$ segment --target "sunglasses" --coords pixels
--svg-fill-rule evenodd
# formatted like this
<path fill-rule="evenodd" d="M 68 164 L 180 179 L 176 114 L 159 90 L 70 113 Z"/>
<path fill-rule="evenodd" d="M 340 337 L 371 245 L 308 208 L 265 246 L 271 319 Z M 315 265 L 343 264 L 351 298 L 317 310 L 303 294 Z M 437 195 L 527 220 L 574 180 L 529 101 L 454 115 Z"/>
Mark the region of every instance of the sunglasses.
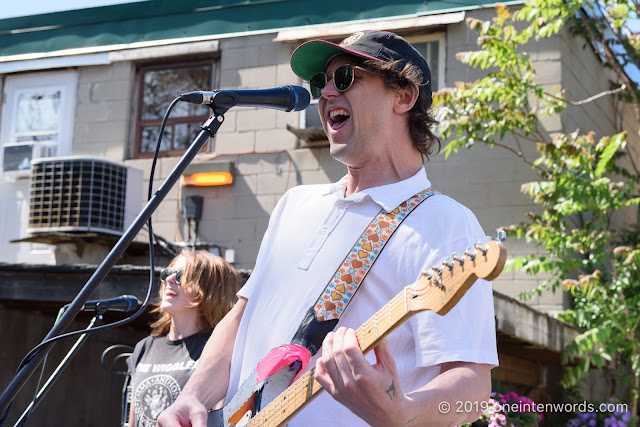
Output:
<path fill-rule="evenodd" d="M 369 71 L 363 68 L 348 64 L 346 64 L 339 67 L 334 71 L 333 76 L 329 76 L 323 72 L 314 75 L 309 81 L 311 92 L 314 99 L 320 98 L 322 94 L 322 90 L 326 85 L 333 77 L 334 85 L 338 91 L 343 92 L 349 89 L 353 83 L 355 78 L 355 68 L 364 71 Z"/>
<path fill-rule="evenodd" d="M 166 282 L 169 277 L 175 273 L 176 274 L 175 281 L 178 285 L 181 285 L 182 277 L 185 271 L 181 270 L 177 271 L 171 268 L 166 268 L 161 271 L 160 275 L 160 279 L 162 282 Z"/>

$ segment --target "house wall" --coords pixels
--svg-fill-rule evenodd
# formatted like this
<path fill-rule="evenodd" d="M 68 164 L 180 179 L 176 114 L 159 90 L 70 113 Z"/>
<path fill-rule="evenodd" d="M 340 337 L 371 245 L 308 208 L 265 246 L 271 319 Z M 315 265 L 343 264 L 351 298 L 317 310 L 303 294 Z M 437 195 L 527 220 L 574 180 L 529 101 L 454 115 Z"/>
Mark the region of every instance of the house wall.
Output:
<path fill-rule="evenodd" d="M 204 197 L 203 217 L 199 225 L 199 240 L 236 250 L 236 268 L 252 269 L 271 212 L 284 192 L 295 185 L 332 182 L 344 175 L 347 168 L 330 158 L 327 147 L 304 148 L 286 126 L 298 126 L 300 114 L 282 112 L 270 109 L 234 108 L 226 113 L 224 122 L 207 153 L 200 153 L 196 161 L 216 159 L 235 162 L 236 171 L 233 185 L 223 187 L 195 188 L 174 186 L 153 217 L 154 232 L 170 241 L 187 241 L 187 229 L 181 213 L 184 196 L 199 195 Z M 434 156 L 426 166 L 427 173 L 436 188 L 471 208 L 488 234 L 493 235 L 496 228 L 525 220 L 527 212 L 536 208 L 520 190 L 521 184 L 537 178 L 533 170 L 510 152 L 478 146 L 470 150 L 463 150 L 446 160 L 442 154 Z M 97 156 L 126 163 L 143 169 L 143 194 L 147 193 L 150 159 L 132 159 L 135 100 L 135 63 L 124 56 L 110 64 L 78 68 L 79 74 L 72 154 Z M 272 34 L 219 39 L 219 68 L 216 80 L 220 88 L 255 88 L 302 83 L 290 70 L 288 60 L 297 43 L 274 43 Z M 567 86 L 569 98 L 581 99 L 607 87 L 606 77 L 592 52 L 581 50 L 581 42 L 564 33 L 551 38 L 531 43 L 529 52 L 538 71 L 537 80 L 549 88 L 562 84 Z M 456 81 L 473 81 L 485 72 L 466 67 L 454 57 L 457 52 L 477 49 L 476 36 L 464 22 L 447 26 L 445 82 L 448 87 Z M 543 122 L 547 131 L 572 130 L 584 123 L 596 124 L 598 133 L 610 133 L 614 123 L 610 99 L 604 98 L 584 109 L 572 108 L 560 118 L 547 119 Z M 540 279 L 517 272 L 507 272 L 495 281 L 496 289 L 513 297 L 540 284 Z M 179 160 L 175 157 L 165 157 L 158 162 L 154 184 L 156 190 Z M 561 308 L 563 304 L 562 295 L 542 295 L 530 301 L 534 306 L 545 309 Z M 511 257 L 540 251 L 522 241 L 509 237 L 507 246 Z M 493 8 L 468 11 L 467 16 L 487 20 L 495 14 Z M 523 151 L 530 157 L 536 153 L 530 143 Z M 138 239 L 147 238 L 142 231 Z"/>

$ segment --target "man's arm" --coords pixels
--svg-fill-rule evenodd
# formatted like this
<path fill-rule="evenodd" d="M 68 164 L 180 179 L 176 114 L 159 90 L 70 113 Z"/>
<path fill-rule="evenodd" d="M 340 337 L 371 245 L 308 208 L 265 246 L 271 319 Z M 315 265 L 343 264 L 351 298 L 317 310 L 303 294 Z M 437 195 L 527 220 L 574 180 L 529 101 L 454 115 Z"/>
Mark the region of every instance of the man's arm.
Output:
<path fill-rule="evenodd" d="M 443 364 L 439 375 L 423 387 L 405 394 L 401 390 L 395 364 L 385 340 L 374 349 L 377 360 L 376 365 L 370 365 L 361 352 L 354 331 L 350 329 L 341 328 L 334 333 L 328 334 L 323 343 L 322 357 L 317 360 L 316 369 L 316 379 L 334 398 L 372 426 L 454 426 L 462 423 L 475 421 L 482 411 L 482 402 L 488 400 L 491 388 L 490 377 L 490 369 L 488 365 L 462 362 L 455 362 Z"/>
<path fill-rule="evenodd" d="M 229 382 L 229 374 L 232 355 L 236 337 L 242 316 L 248 299 L 241 297 L 233 308 L 221 321 L 216 327 L 204 348 L 196 369 L 174 403 L 162 413 L 158 419 L 158 426 L 192 425 L 194 427 L 206 427 L 207 419 L 207 409 L 212 407 L 225 397 Z"/>

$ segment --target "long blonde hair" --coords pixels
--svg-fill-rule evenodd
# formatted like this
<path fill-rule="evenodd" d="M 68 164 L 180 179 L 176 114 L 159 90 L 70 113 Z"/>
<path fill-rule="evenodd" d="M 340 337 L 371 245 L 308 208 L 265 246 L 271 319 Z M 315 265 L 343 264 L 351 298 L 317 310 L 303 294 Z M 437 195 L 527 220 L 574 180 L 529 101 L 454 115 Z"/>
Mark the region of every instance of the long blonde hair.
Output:
<path fill-rule="evenodd" d="M 181 256 L 185 258 L 185 266 L 181 285 L 184 290 L 195 296 L 193 306 L 198 308 L 200 329 L 199 334 L 210 334 L 218 323 L 233 306 L 237 299 L 236 294 L 240 287 L 238 274 L 234 268 L 222 258 L 203 250 L 193 251 L 183 249 L 180 254 L 173 258 L 167 267 L 172 267 Z M 155 337 L 166 335 L 170 331 L 171 321 L 171 315 L 160 308 L 159 303 L 151 312 L 160 314 L 160 318 L 151 324 L 151 335 Z M 163 286 L 161 286 L 159 292 L 160 299 L 162 299 Z"/>

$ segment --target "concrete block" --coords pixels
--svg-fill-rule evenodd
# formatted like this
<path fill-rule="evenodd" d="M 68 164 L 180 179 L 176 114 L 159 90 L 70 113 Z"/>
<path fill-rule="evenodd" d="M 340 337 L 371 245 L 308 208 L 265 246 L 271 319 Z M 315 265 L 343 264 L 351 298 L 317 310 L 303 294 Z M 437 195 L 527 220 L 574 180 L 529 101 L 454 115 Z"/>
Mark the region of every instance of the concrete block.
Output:
<path fill-rule="evenodd" d="M 222 52 L 220 62 L 222 70 L 235 70 L 239 69 L 259 66 L 264 64 L 264 62 L 260 62 L 260 47 L 258 46 L 248 44 L 238 48 L 223 49 Z"/>
<path fill-rule="evenodd" d="M 239 69 L 238 72 L 240 79 L 240 83 L 239 87 L 244 88 L 256 88 L 276 86 L 276 66 L 257 66 L 249 68 Z"/>
<path fill-rule="evenodd" d="M 253 218 L 270 213 L 274 209 L 278 199 L 276 195 L 255 196 L 244 196 L 236 197 L 233 202 L 234 206 L 234 217 L 239 219 L 246 218 Z"/>
<path fill-rule="evenodd" d="M 218 131 L 216 135 L 226 134 L 231 133 L 237 132 L 237 119 L 238 111 L 230 110 L 224 114 L 224 121 Z"/>
<path fill-rule="evenodd" d="M 100 122 L 94 122 L 88 123 L 89 127 L 89 138 L 87 144 L 105 142 L 113 143 L 111 142 L 125 141 L 128 133 L 127 122 L 123 120 L 124 121 Z"/>
<path fill-rule="evenodd" d="M 153 216 L 152 220 L 153 222 L 153 229 L 154 233 L 170 241 L 174 241 L 179 239 L 175 239 L 176 233 L 176 226 L 175 222 L 171 221 L 163 221 L 157 218 L 157 216 Z"/>
<path fill-rule="evenodd" d="M 252 217 L 251 219 L 233 219 L 224 221 L 222 226 L 216 228 L 216 232 L 215 239 L 233 241 L 240 243 L 246 240 L 250 241 L 255 239 L 255 221 Z"/>
<path fill-rule="evenodd" d="M 275 128 L 286 129 L 287 125 L 295 127 L 299 127 L 301 112 L 286 112 L 277 110 L 273 110 L 276 112 L 276 117 Z M 286 84 L 291 84 L 290 82 Z"/>
<path fill-rule="evenodd" d="M 215 153 L 225 154 L 246 152 L 255 150 L 255 132 L 251 131 L 246 132 L 223 134 L 217 134 L 215 140 Z"/>
<path fill-rule="evenodd" d="M 276 73 L 277 85 L 282 85 L 289 84 L 294 85 L 303 86 L 303 80 L 299 77 L 293 72 L 289 63 L 289 59 L 287 58 L 285 63 L 280 63 L 276 65 Z"/>
<path fill-rule="evenodd" d="M 91 103 L 91 90 L 92 82 L 79 82 L 77 88 L 76 95 L 77 105 L 83 105 L 81 104 Z"/>
<path fill-rule="evenodd" d="M 131 120 L 133 123 L 133 113 L 130 107 L 131 103 L 129 99 L 125 100 L 117 101 L 112 101 L 108 103 L 108 108 L 106 112 L 106 120 L 116 121 L 127 120 L 125 121 Z"/>
<path fill-rule="evenodd" d="M 147 159 L 128 159 L 123 161 L 126 165 L 130 165 L 137 168 L 141 169 L 143 178 L 147 181 L 146 185 L 148 185 L 148 179 L 150 174 L 151 168 L 151 160 Z"/>
<path fill-rule="evenodd" d="M 258 183 L 261 178 L 258 174 L 236 174 L 234 178 L 234 183 L 232 184 L 234 191 L 234 195 L 238 196 L 247 195 L 253 195 L 257 193 L 258 189 Z"/>
<path fill-rule="evenodd" d="M 486 202 L 495 206 L 517 206 L 519 207 L 526 206 L 532 203 L 530 198 L 521 192 L 521 183 L 528 181 L 525 179 L 519 179 L 519 177 L 514 177 L 514 182 L 496 182 L 492 184 L 485 184 L 487 195 Z M 471 190 L 475 189 L 473 186 Z"/>
<path fill-rule="evenodd" d="M 270 129 L 257 132 L 256 137 L 256 151 L 281 150 L 286 150 L 295 148 L 297 139 L 293 134 L 284 129 Z"/>
<path fill-rule="evenodd" d="M 312 149 L 306 148 L 300 149 L 289 150 L 289 155 L 291 156 L 292 160 L 295 165 L 297 170 L 304 171 L 316 171 L 320 169 L 320 164 L 318 158 L 313 153 Z"/>
<path fill-rule="evenodd" d="M 129 81 L 115 81 L 94 82 L 91 86 L 91 93 L 90 98 L 92 102 L 100 103 L 106 101 L 126 100 L 130 98 L 131 87 Z"/>
<path fill-rule="evenodd" d="M 561 84 L 562 80 L 562 66 L 561 62 L 555 62 L 547 61 L 544 66 L 536 68 L 536 75 L 534 81 L 538 84 Z"/>
<path fill-rule="evenodd" d="M 204 197 L 203 206 L 203 220 L 215 220 L 213 219 L 224 220 L 233 219 L 235 216 L 234 202 L 233 197 L 211 197 L 211 191 L 206 191 L 214 189 L 206 189 L 208 190 L 195 192 L 195 194 Z M 185 200 L 186 194 L 183 200 Z"/>
<path fill-rule="evenodd" d="M 236 164 L 236 169 L 241 175 L 258 174 L 266 170 L 273 171 L 274 169 L 273 164 L 278 163 L 279 164 L 287 160 L 283 157 L 287 155 L 284 153 L 264 154 L 252 153 L 241 156 Z"/>
<path fill-rule="evenodd" d="M 257 188 L 256 195 L 283 195 L 290 186 L 292 182 L 295 182 L 295 177 L 290 173 L 282 173 L 278 174 L 274 173 L 265 173 L 261 174 L 257 183 Z"/>
<path fill-rule="evenodd" d="M 303 185 L 326 184 L 334 182 L 327 174 L 323 169 L 320 169 L 316 171 L 304 171 L 300 172 L 301 182 Z"/>
<path fill-rule="evenodd" d="M 93 83 L 100 82 L 107 82 L 113 79 L 113 65 L 98 65 L 96 66 L 81 67 L 80 72 L 78 78 L 80 83 L 89 82 Z"/>
<path fill-rule="evenodd" d="M 115 62 L 110 65 L 112 79 L 117 80 L 132 81 L 135 71 L 135 67 L 133 62 L 125 61 L 120 62 Z"/>
<path fill-rule="evenodd" d="M 218 86 L 221 88 L 239 88 L 241 84 L 241 80 L 240 75 L 237 69 L 222 69 L 220 73 L 220 82 Z"/>
<path fill-rule="evenodd" d="M 272 109 L 262 108 L 250 109 L 245 108 L 237 110 L 237 128 L 239 132 L 252 131 L 258 130 L 262 131 L 265 129 L 272 129 L 275 127 L 276 119 L 276 110 Z"/>

